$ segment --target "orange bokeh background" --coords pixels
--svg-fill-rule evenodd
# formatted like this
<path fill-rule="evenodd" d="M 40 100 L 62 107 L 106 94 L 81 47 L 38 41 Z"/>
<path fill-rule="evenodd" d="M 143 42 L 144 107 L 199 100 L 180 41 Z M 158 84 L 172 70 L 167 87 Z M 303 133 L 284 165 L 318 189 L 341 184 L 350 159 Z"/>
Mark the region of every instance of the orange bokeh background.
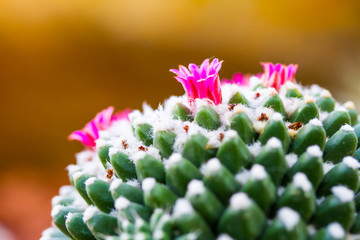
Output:
<path fill-rule="evenodd" d="M 231 77 L 234 71 L 261 72 L 260 61 L 269 61 L 299 64 L 297 79 L 305 84 L 317 83 L 329 89 L 339 101 L 353 99 L 360 107 L 360 4 L 359 0 L 347 1 L 280 1 L 254 0 L 250 1 L 212 0 L 109 0 L 102 1 L 86 0 L 0 0 L 0 102 L 1 106 L 0 173 L 0 232 L 7 231 L 10 239 L 30 240 L 39 238 L 42 230 L 51 225 L 51 197 L 55 195 L 62 184 L 69 184 L 65 167 L 75 161 L 74 154 L 82 149 L 81 144 L 68 142 L 66 138 L 70 132 L 81 127 L 103 108 L 113 105 L 119 110 L 126 107 L 140 108 L 144 99 L 154 107 L 170 95 L 183 93 L 181 85 L 174 80 L 168 69 L 191 62 L 200 63 L 205 58 L 215 56 L 225 61 L 220 73 L 222 77 Z"/>

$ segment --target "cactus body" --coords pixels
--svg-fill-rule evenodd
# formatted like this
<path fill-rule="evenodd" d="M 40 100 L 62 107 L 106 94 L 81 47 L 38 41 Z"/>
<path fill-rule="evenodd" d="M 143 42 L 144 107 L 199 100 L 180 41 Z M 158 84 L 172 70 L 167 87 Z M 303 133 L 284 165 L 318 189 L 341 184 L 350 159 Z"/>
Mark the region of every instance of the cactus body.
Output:
<path fill-rule="evenodd" d="M 270 240 L 274 239 L 295 240 L 349 239 L 360 232 L 359 151 L 360 125 L 357 121 L 357 113 L 352 105 L 341 106 L 329 93 L 317 87 L 306 88 L 295 83 L 282 85 L 275 81 L 271 84 L 254 77 L 246 87 L 228 83 L 222 86 L 226 90 L 220 98 L 216 94 L 218 87 L 201 89 L 206 85 L 197 85 L 198 92 L 187 91 L 188 96 L 172 97 L 156 110 L 146 106 L 144 112 L 134 111 L 129 116 L 130 120 L 122 119 L 115 121 L 111 127 L 100 132 L 96 147 L 90 148 L 77 155 L 77 164 L 69 167 L 70 186 L 62 187 L 59 195 L 53 199 L 53 216 L 54 227 L 44 232 L 42 239 L 78 239 L 215 239 Z M 192 81 L 181 75 L 185 72 L 178 72 L 180 81 Z M 205 99 L 201 96 L 209 91 L 215 94 Z M 218 81 L 214 72 L 210 79 Z"/>

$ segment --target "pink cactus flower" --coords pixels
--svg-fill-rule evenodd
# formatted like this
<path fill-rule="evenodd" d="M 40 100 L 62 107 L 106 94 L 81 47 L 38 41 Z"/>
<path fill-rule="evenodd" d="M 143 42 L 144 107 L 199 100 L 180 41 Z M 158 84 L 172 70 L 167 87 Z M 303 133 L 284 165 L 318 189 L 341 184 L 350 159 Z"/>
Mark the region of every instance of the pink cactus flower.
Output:
<path fill-rule="evenodd" d="M 218 73 L 221 67 L 223 61 L 219 61 L 216 57 L 210 64 L 209 59 L 205 59 L 199 68 L 196 64 L 189 64 L 188 69 L 183 66 L 179 66 L 179 70 L 175 69 L 171 69 L 170 71 L 176 74 L 175 79 L 182 84 L 187 95 L 188 100 L 190 105 L 194 108 L 195 100 L 198 99 L 205 99 L 212 103 L 216 105 L 220 104 L 222 102 L 221 87 L 220 81 Z"/>
<path fill-rule="evenodd" d="M 267 87 L 272 87 L 279 91 L 280 87 L 289 81 L 291 82 L 295 82 L 295 76 L 298 66 L 298 65 L 291 64 L 287 66 L 282 64 L 265 63 L 261 62 L 261 64 L 264 68 L 264 72 L 261 78 L 263 82 L 263 84 Z"/>
<path fill-rule="evenodd" d="M 96 145 L 95 141 L 99 138 L 99 131 L 105 130 L 109 128 L 114 122 L 123 119 L 129 121 L 129 117 L 128 116 L 131 111 L 130 109 L 125 109 L 124 111 L 113 114 L 115 108 L 111 106 L 103 110 L 96 115 L 94 119 L 87 123 L 83 129 L 75 131 L 69 135 L 68 140 L 76 140 L 81 142 L 86 148 L 93 149 Z"/>
<path fill-rule="evenodd" d="M 262 74 L 258 74 L 260 73 L 254 75 L 250 74 L 245 74 L 245 75 L 239 72 L 234 74 L 231 80 L 229 79 L 224 79 L 220 82 L 223 84 L 236 84 L 240 86 L 249 86 L 250 82 L 250 78 L 254 76 L 260 78 Z"/>

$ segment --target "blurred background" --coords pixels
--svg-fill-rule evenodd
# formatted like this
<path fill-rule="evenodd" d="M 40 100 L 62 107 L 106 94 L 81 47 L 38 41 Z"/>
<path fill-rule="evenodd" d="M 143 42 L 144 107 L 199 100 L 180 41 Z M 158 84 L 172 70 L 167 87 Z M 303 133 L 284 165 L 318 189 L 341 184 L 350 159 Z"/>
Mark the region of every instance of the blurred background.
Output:
<path fill-rule="evenodd" d="M 338 1 L 334 0 L 320 1 L 305 0 L 301 1 L 257 0 L 240 1 L 220 0 L 106 0 L 102 1 L 88 0 L 0 0 L 0 110 L 1 114 L 0 165 L 0 239 L 39 239 L 42 230 L 51 225 L 51 197 L 57 194 L 59 186 L 69 183 L 65 167 L 75 161 L 74 154 L 82 149 L 81 144 L 67 141 L 67 135 L 74 130 L 79 129 L 105 107 L 113 105 L 119 110 L 127 107 L 140 108 L 144 99 L 154 107 L 170 95 L 183 93 L 181 85 L 174 80 L 168 69 L 192 62 L 199 64 L 206 58 L 214 56 L 224 60 L 221 77 L 231 77 L 235 71 L 258 73 L 261 69 L 259 61 L 268 61 L 299 64 L 297 80 L 305 84 L 317 83 L 329 89 L 340 102 L 352 99 L 360 106 L 360 0 Z"/>

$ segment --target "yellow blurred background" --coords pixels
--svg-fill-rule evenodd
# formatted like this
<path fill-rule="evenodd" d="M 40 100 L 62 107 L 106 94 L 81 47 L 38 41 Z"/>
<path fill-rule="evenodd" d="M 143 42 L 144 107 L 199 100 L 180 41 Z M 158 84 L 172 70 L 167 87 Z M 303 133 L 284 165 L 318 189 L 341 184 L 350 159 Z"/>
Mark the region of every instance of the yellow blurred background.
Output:
<path fill-rule="evenodd" d="M 51 197 L 56 194 L 60 185 L 69 184 L 65 167 L 75 161 L 74 154 L 82 149 L 80 144 L 67 142 L 67 135 L 72 131 L 80 128 L 99 111 L 113 104 L 118 110 L 126 107 L 140 108 L 144 99 L 154 107 L 170 95 L 184 93 L 181 86 L 167 70 L 191 62 L 199 64 L 203 59 L 215 56 L 224 60 L 221 77 L 230 77 L 236 71 L 257 73 L 262 70 L 259 61 L 268 61 L 299 64 L 297 80 L 305 84 L 317 83 L 329 89 L 339 101 L 353 99 L 360 107 L 360 0 L 344 1 L 329 0 L 325 1 L 235 0 L 101 0 L 0 0 L 0 110 L 1 114 L 0 163 L 0 232 L 8 231 L 9 239 L 39 239 L 42 230 L 50 225 Z"/>

